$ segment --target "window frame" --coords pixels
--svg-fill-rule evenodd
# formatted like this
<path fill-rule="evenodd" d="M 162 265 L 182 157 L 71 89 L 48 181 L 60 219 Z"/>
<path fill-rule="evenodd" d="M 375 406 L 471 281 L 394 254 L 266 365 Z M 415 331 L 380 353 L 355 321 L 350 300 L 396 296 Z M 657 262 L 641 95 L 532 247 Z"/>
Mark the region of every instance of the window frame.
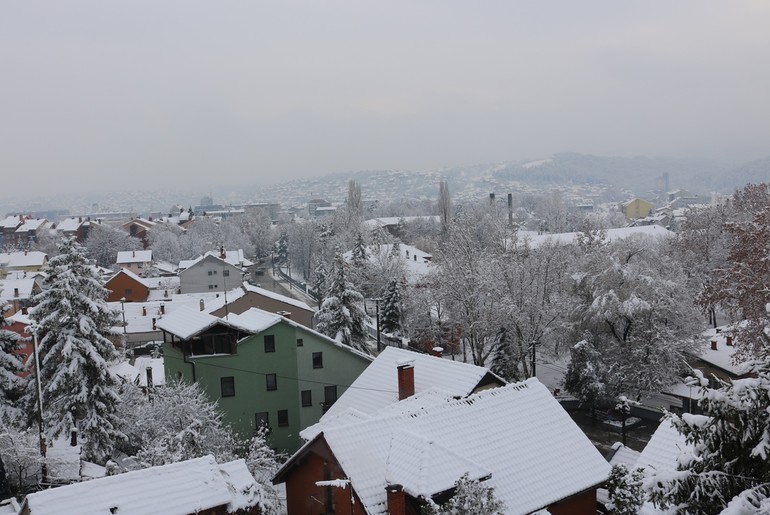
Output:
<path fill-rule="evenodd" d="M 277 374 L 273 373 L 270 373 L 265 375 L 266 383 L 266 390 L 269 391 L 275 391 L 278 389 L 277 382 Z M 272 388 L 271 385 L 271 378 L 272 380 Z"/>
<path fill-rule="evenodd" d="M 277 423 L 278 427 L 289 427 L 289 409 L 277 410 Z"/>
<path fill-rule="evenodd" d="M 320 369 L 324 368 L 323 361 L 323 352 L 313 352 L 312 355 L 312 365 L 313 369 Z"/>
<path fill-rule="evenodd" d="M 274 353 L 276 349 L 275 348 L 275 335 L 270 334 L 268 335 L 264 335 L 263 337 L 264 353 Z"/>
<path fill-rule="evenodd" d="M 233 397 L 236 395 L 235 384 L 235 380 L 234 376 L 221 376 L 220 379 L 220 395 L 222 398 L 227 397 Z M 226 381 L 230 383 L 229 387 L 226 394 Z"/>
<path fill-rule="evenodd" d="M 301 406 L 304 407 L 312 407 L 312 390 L 302 390 L 301 393 Z"/>

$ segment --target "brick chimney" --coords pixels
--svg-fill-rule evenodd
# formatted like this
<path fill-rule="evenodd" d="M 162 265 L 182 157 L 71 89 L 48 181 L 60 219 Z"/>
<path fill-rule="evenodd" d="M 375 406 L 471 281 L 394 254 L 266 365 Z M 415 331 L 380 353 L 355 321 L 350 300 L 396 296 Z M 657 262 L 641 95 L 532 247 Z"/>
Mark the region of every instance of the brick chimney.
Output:
<path fill-rule="evenodd" d="M 388 515 L 406 515 L 406 496 L 401 485 L 396 484 L 386 486 L 387 498 L 387 511 Z"/>
<path fill-rule="evenodd" d="M 161 314 L 165 314 L 165 304 L 161 303 L 160 306 L 160 312 Z"/>
<path fill-rule="evenodd" d="M 717 343 L 717 341 L 715 340 L 711 340 L 711 350 L 715 350 L 714 351 L 718 350 Z"/>
<path fill-rule="evenodd" d="M 220 246 L 220 258 L 223 260 L 227 259 L 226 258 L 226 252 L 224 246 Z"/>
<path fill-rule="evenodd" d="M 439 346 L 436 346 L 431 349 L 431 355 L 437 357 L 442 357 L 443 353 L 443 348 Z"/>
<path fill-rule="evenodd" d="M 398 364 L 397 368 L 398 378 L 399 400 L 402 400 L 415 394 L 414 375 L 414 361 L 410 361 Z"/>
<path fill-rule="evenodd" d="M 729 346 L 733 346 L 733 338 L 731 335 L 727 335 L 726 338 L 726 345 Z"/>
<path fill-rule="evenodd" d="M 279 314 L 278 315 L 288 319 L 291 319 L 291 312 L 287 311 L 279 311 L 275 314 Z"/>

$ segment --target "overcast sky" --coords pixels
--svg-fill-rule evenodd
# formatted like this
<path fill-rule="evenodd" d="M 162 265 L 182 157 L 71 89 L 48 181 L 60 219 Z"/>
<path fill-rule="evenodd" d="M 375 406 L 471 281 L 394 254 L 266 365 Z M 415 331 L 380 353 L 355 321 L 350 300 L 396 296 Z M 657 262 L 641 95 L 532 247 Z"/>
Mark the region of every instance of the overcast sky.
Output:
<path fill-rule="evenodd" d="M 615 155 L 694 156 L 741 162 L 770 155 L 770 1 L 751 1 L 451 1 L 198 1 L 190 0 L 3 1 L 0 25 L 0 166 L 5 190 L 10 176 L 23 177 L 28 188 L 39 187 L 41 193 L 89 188 L 107 183 L 170 186 L 179 180 L 196 187 L 243 182 L 254 183 L 351 170 L 388 168 L 422 170 L 457 165 L 542 157 L 562 151 Z"/>

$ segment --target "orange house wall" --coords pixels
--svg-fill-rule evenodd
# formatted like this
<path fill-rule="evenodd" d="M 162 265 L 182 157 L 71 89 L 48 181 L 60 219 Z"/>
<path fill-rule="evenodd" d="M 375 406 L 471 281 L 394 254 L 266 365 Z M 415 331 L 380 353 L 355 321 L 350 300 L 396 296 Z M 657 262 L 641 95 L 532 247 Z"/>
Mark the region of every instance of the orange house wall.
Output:
<path fill-rule="evenodd" d="M 553 515 L 594 515 L 597 509 L 596 494 L 596 490 L 592 489 L 564 500 L 564 501 L 548 507 L 548 511 Z"/>
<path fill-rule="evenodd" d="M 116 276 L 104 285 L 110 292 L 107 298 L 107 302 L 116 302 L 125 297 L 127 302 L 142 302 L 146 301 L 149 295 L 149 288 L 122 274 Z M 132 289 L 131 295 L 125 295 L 125 290 L 128 288 Z"/>
<path fill-rule="evenodd" d="M 341 479 L 345 476 L 325 442 L 318 440 L 286 480 L 287 506 L 287 515 L 317 515 L 326 513 L 327 492 L 331 491 L 334 496 L 335 515 L 366 515 L 356 495 L 351 514 L 351 493 L 349 488 L 333 488 L 315 486 L 315 482 L 327 479 L 325 475 L 325 467 L 329 472 L 329 478 L 334 479 Z"/>

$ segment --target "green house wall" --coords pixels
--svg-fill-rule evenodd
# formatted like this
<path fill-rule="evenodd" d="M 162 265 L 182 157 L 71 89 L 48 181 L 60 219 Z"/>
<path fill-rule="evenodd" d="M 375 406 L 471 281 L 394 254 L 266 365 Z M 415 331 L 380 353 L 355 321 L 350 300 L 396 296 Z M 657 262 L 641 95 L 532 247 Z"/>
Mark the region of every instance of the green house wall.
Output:
<path fill-rule="evenodd" d="M 270 442 L 274 448 L 292 453 L 302 445 L 299 431 L 318 421 L 322 415 L 325 387 L 336 385 L 339 397 L 372 360 L 301 327 L 283 321 L 260 333 L 245 338 L 238 343 L 236 355 L 189 356 L 185 359 L 180 350 L 164 342 L 164 358 L 167 378 L 181 378 L 187 381 L 197 381 L 204 389 L 211 400 L 217 402 L 224 415 L 224 418 L 243 439 L 251 437 L 255 430 L 255 413 L 267 412 L 271 429 Z M 234 377 L 235 396 L 222 397 L 221 377 Z M 264 341 L 267 335 L 275 336 L 275 352 L 265 352 Z M 266 385 L 266 374 L 276 374 L 277 390 L 268 391 Z M 278 410 L 288 410 L 288 426 L 278 427 Z M 312 406 L 303 407 L 301 401 L 302 390 L 311 390 Z M 323 368 L 314 368 L 312 355 L 317 352 L 322 353 Z M 302 339 L 302 346 L 297 345 L 297 339 Z"/>

